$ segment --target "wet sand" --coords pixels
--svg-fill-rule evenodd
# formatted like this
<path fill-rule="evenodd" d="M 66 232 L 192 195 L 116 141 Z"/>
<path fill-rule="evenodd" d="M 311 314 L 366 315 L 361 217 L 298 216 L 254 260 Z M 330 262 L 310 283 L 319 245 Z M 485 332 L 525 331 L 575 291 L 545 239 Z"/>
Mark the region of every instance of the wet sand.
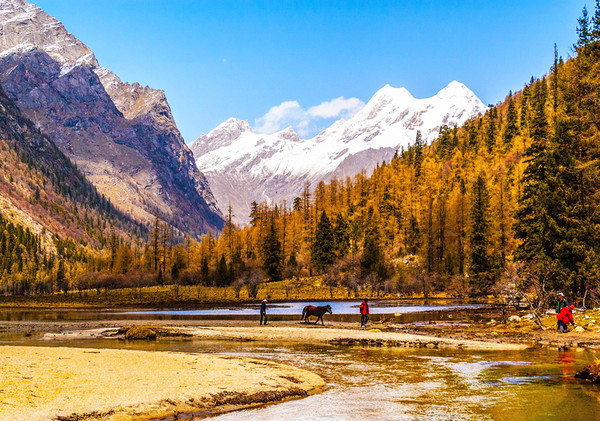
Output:
<path fill-rule="evenodd" d="M 367 329 L 362 329 L 355 323 L 325 320 L 325 326 L 307 325 L 298 321 L 276 321 L 261 329 L 256 320 L 121 320 L 59 321 L 7 321 L 0 323 L 0 335 L 40 337 L 47 333 L 50 338 L 54 336 L 79 338 L 88 337 L 96 328 L 95 335 L 99 335 L 104 331 L 124 326 L 147 325 L 170 333 L 158 333 L 158 338 L 184 335 L 201 338 L 225 340 L 267 340 L 315 343 L 344 343 L 407 346 L 430 346 L 475 349 L 512 349 L 525 346 L 578 347 L 600 349 L 600 311 L 588 311 L 586 315 L 575 314 L 576 323 L 584 327 L 584 331 L 570 331 L 564 335 L 556 332 L 554 315 L 546 315 L 543 320 L 546 330 L 542 329 L 531 320 L 522 320 L 518 322 L 472 322 L 460 321 L 403 323 L 387 322 L 372 322 Z M 372 328 L 382 332 L 371 332 Z"/>
<path fill-rule="evenodd" d="M 214 323 L 199 325 L 152 323 L 145 322 L 141 323 L 125 323 L 125 325 L 144 325 L 158 332 L 158 338 L 175 338 L 200 340 L 263 341 L 273 342 L 320 343 L 351 345 L 399 346 L 404 347 L 449 348 L 481 350 L 515 350 L 528 348 L 529 344 L 522 343 L 510 343 L 499 340 L 481 340 L 459 339 L 429 335 L 412 334 L 392 329 L 385 325 L 374 325 L 369 328 L 356 328 L 356 324 L 340 323 L 325 326 L 301 324 L 297 322 L 280 322 L 263 326 L 245 323 Z M 55 333 L 49 332 L 42 337 L 47 340 L 58 339 L 66 339 L 107 338 L 124 339 L 123 335 L 116 334 L 121 324 L 111 327 L 101 327 L 82 329 L 63 330 Z"/>
<path fill-rule="evenodd" d="M 248 407 L 253 405 L 301 397 L 320 391 L 324 386 L 324 381 L 316 374 L 289 366 L 255 359 L 199 354 L 100 349 L 80 349 L 61 347 L 0 346 L 0 419 L 29 421 L 54 419 L 71 420 L 123 420 L 136 419 L 140 420 L 170 417 L 183 413 L 199 413 L 224 411 Z"/>
<path fill-rule="evenodd" d="M 320 343 L 351 344 L 417 347 L 440 348 L 454 348 L 488 350 L 509 350 L 524 349 L 528 345 L 520 344 L 511 344 L 499 342 L 466 340 L 411 334 L 400 332 L 383 331 L 376 327 L 361 329 L 348 329 L 308 325 L 296 327 L 291 326 L 243 327 L 218 327 L 190 328 L 183 330 L 195 337 L 206 339 L 218 339 L 239 340 Z"/>

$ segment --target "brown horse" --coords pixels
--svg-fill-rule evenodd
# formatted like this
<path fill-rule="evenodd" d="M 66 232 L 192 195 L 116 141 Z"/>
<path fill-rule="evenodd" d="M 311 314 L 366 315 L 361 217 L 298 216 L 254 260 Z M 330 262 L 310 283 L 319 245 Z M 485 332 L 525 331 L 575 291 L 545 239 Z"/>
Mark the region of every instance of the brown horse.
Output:
<path fill-rule="evenodd" d="M 322 306 L 315 306 L 309 305 L 304 307 L 301 320 L 308 324 L 310 316 L 316 316 L 317 320 L 313 323 L 317 325 L 319 318 L 324 326 L 323 319 L 323 315 L 328 312 L 328 313 L 332 314 L 332 310 L 330 305 Z"/>

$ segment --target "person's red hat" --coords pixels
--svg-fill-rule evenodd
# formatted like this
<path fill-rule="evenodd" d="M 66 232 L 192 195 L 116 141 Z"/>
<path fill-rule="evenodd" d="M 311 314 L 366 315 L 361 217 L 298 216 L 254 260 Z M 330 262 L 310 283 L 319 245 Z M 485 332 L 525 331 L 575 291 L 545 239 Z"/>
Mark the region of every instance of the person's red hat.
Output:
<path fill-rule="evenodd" d="M 568 306 L 572 309 L 576 308 L 573 306 L 575 305 L 573 305 Z"/>

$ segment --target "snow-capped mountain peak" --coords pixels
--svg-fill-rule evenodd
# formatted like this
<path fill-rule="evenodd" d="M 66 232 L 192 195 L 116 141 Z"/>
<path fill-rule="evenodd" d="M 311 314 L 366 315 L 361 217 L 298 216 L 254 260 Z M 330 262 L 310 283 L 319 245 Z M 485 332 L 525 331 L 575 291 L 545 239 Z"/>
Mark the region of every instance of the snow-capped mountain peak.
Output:
<path fill-rule="evenodd" d="M 477 99 L 476 95 L 465 85 L 457 81 L 452 81 L 444 88 L 437 93 L 435 97 L 439 99 L 460 99 L 462 98 Z"/>
<path fill-rule="evenodd" d="M 377 91 L 373 97 L 373 99 L 376 99 L 384 97 L 391 98 L 399 100 L 405 100 L 409 99 L 414 98 L 410 92 L 404 87 L 396 88 L 388 84 Z"/>
<path fill-rule="evenodd" d="M 387 84 L 377 91 L 364 107 L 348 120 L 339 120 L 311 139 L 300 139 L 291 126 L 273 134 L 254 134 L 245 120 L 229 119 L 206 135 L 202 135 L 190 145 L 199 168 L 206 176 L 222 210 L 231 203 L 239 221 L 248 221 L 249 207 L 252 201 L 278 202 L 292 199 L 300 194 L 305 182 L 314 183 L 336 177 L 352 176 L 364 169 L 369 172 L 382 160 L 390 160 L 397 150 L 414 142 L 418 129 L 426 141 L 432 141 L 438 134 L 442 126 L 462 125 L 467 119 L 487 110 L 485 106 L 464 84 L 454 81 L 431 98 L 417 99 L 405 88 L 395 88 Z"/>
<path fill-rule="evenodd" d="M 300 140 L 298 135 L 295 131 L 292 126 L 289 126 L 276 133 L 279 138 L 282 138 L 290 141 L 297 142 Z"/>
<path fill-rule="evenodd" d="M 0 46 L 0 50 L 4 51 L 14 48 L 24 48 L 28 45 L 32 45 L 43 50 L 51 57 L 63 66 L 68 67 L 81 64 L 97 67 L 98 63 L 94 55 L 88 47 L 67 31 L 59 21 L 46 13 L 34 4 L 30 4 L 23 0 L 0 0 Z"/>
<path fill-rule="evenodd" d="M 247 120 L 242 120 L 232 117 L 227 120 L 219 125 L 209 133 L 209 136 L 213 136 L 218 134 L 219 132 L 224 133 L 228 133 L 232 136 L 238 137 L 242 132 L 249 131 L 251 132 L 252 130 Z"/>
<path fill-rule="evenodd" d="M 207 134 L 201 135 L 194 143 L 197 149 L 202 150 L 203 154 L 207 153 L 216 149 L 228 147 L 234 140 L 239 138 L 243 133 L 252 133 L 252 129 L 247 121 L 238 119 L 232 117 L 219 125 Z"/>

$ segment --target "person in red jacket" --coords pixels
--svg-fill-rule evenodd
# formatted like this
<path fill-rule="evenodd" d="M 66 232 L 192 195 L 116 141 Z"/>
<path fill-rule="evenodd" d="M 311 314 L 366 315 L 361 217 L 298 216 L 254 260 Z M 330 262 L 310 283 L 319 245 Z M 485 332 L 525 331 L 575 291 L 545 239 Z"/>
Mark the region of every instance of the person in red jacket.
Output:
<path fill-rule="evenodd" d="M 360 306 L 361 322 L 361 327 L 366 327 L 366 325 L 369 319 L 369 307 L 367 299 L 365 298 L 361 304 Z"/>
<path fill-rule="evenodd" d="M 562 333 L 566 332 L 569 322 L 575 327 L 572 311 L 574 309 L 574 305 L 568 305 L 570 306 L 563 307 L 557 315 L 558 323 L 557 321 L 558 327 L 558 331 Z"/>

